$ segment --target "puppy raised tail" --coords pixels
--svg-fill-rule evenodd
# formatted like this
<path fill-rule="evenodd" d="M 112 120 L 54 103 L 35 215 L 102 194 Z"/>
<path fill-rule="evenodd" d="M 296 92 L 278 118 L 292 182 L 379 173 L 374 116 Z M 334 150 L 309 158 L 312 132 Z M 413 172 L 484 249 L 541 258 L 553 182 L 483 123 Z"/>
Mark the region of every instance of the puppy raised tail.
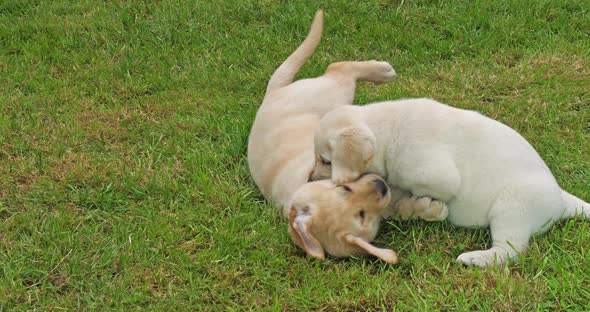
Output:
<path fill-rule="evenodd" d="M 323 11 L 319 9 L 316 13 L 309 32 L 307 36 L 300 46 L 280 65 L 270 78 L 265 97 L 273 91 L 288 85 L 292 83 L 298 71 L 314 52 L 320 42 L 323 28 Z"/>
<path fill-rule="evenodd" d="M 563 218 L 569 218 L 577 216 L 582 216 L 585 218 L 590 218 L 590 204 L 575 196 L 567 192 L 562 190 L 562 197 L 565 205 L 566 210 Z"/>

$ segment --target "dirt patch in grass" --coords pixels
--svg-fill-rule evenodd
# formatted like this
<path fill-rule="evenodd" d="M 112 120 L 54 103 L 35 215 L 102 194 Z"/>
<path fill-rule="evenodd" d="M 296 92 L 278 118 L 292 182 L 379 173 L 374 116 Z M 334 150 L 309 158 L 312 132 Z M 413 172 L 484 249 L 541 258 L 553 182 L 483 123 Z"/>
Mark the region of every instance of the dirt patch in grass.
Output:
<path fill-rule="evenodd" d="M 50 171 L 52 180 L 60 182 L 75 181 L 88 181 L 89 177 L 101 179 L 105 182 L 109 179 L 116 177 L 120 178 L 123 174 L 120 169 L 124 167 L 124 161 L 119 158 L 111 157 L 107 160 L 102 159 L 97 160 L 95 155 L 83 152 L 75 152 L 67 151 L 62 158 L 54 162 Z"/>
<path fill-rule="evenodd" d="M 563 80 L 564 78 L 573 80 L 590 78 L 590 68 L 586 59 L 576 55 L 565 56 L 548 54 L 550 55 L 540 55 L 530 60 L 527 64 L 531 69 L 546 69 L 541 76 L 545 79 L 549 79 L 558 78 Z"/>

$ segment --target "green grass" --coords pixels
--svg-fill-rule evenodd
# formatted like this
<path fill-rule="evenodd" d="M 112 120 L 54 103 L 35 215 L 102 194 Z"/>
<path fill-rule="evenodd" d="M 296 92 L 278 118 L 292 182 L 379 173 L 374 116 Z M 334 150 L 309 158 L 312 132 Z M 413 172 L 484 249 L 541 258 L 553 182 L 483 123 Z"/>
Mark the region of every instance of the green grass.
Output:
<path fill-rule="evenodd" d="M 249 176 L 246 159 L 247 135 L 271 73 L 304 38 L 317 5 L 316 1 L 77 1 L 5 0 L 0 3 L 0 310 L 72 310 L 76 309 L 155 310 L 379 310 L 589 310 L 590 295 L 590 221 L 564 220 L 545 235 L 535 238 L 521 264 L 504 268 L 483 270 L 463 268 L 453 262 L 460 252 L 489 246 L 489 231 L 457 228 L 445 223 L 390 221 L 382 227 L 377 244 L 397 250 L 402 261 L 394 267 L 372 258 L 312 260 L 290 242 L 284 221 L 262 197 Z M 359 84 L 356 101 L 360 103 L 404 97 L 432 97 L 458 107 L 474 109 L 503 122 L 522 133 L 542 155 L 564 189 L 590 201 L 590 4 L 584 0 L 558 1 L 373 1 L 325 1 L 320 4 L 326 13 L 323 43 L 299 76 L 308 78 L 321 73 L 331 61 L 379 59 L 391 61 L 398 73 L 398 80 L 381 86 Z"/>

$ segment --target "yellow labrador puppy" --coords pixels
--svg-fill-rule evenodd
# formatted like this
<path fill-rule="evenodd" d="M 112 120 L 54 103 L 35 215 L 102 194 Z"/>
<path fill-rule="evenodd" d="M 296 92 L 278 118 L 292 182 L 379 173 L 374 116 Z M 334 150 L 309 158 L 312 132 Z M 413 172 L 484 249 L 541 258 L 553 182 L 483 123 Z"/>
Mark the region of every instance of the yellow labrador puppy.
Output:
<path fill-rule="evenodd" d="M 508 126 L 475 112 L 454 108 L 430 99 L 409 99 L 371 104 L 362 107 L 354 106 L 341 107 L 326 114 L 320 122 L 320 128 L 315 137 L 315 151 L 318 160 L 314 172 L 314 177 L 331 176 L 334 183 L 346 183 L 367 172 L 376 173 L 386 178 L 389 184 L 409 191 L 416 196 L 428 196 L 445 202 L 448 206 L 448 219 L 454 224 L 462 226 L 490 226 L 493 243 L 490 249 L 462 253 L 456 260 L 462 264 L 484 267 L 494 263 L 501 264 L 525 250 L 530 238 L 535 232 L 547 230 L 556 220 L 580 214 L 590 218 L 590 205 L 560 188 L 549 169 L 535 150 L 522 136 Z"/>
<path fill-rule="evenodd" d="M 311 256 L 323 259 L 326 252 L 334 256 L 372 254 L 390 263 L 398 262 L 396 254 L 391 250 L 374 247 L 370 243 L 375 237 L 382 215 L 392 196 L 383 180 L 375 175 L 366 175 L 339 185 L 327 180 L 308 183 L 314 165 L 313 138 L 322 116 L 334 108 L 352 104 L 357 79 L 375 82 L 386 82 L 395 78 L 395 71 L 388 63 L 375 61 L 357 62 L 342 62 L 331 64 L 323 76 L 293 82 L 295 74 L 311 55 L 319 43 L 322 30 L 322 11 L 317 11 L 309 33 L 304 41 L 273 74 L 268 84 L 265 97 L 258 111 L 250 133 L 248 147 L 248 159 L 251 175 L 264 196 L 273 202 L 289 219 L 289 233 L 293 241 Z M 396 202 L 412 205 L 429 204 L 425 202 L 415 202 L 410 198 L 396 198 Z"/>

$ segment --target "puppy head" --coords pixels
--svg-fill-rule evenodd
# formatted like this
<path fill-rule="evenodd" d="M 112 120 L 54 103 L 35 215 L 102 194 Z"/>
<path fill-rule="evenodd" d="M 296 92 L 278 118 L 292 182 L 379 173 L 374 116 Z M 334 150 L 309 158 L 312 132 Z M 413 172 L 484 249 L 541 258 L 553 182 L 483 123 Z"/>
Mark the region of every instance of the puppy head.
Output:
<path fill-rule="evenodd" d="M 391 199 L 390 191 L 384 181 L 376 175 L 366 175 L 353 182 L 338 186 L 329 180 L 316 181 L 305 184 L 293 195 L 289 211 L 289 233 L 294 243 L 306 251 L 308 255 L 321 259 L 325 259 L 325 253 L 338 257 L 354 255 L 372 254 L 390 263 L 397 263 L 397 255 L 391 250 L 378 248 L 370 244 L 376 235 L 383 211 Z"/>
<path fill-rule="evenodd" d="M 314 141 L 314 145 L 316 160 L 314 168 L 311 175 L 311 180 L 316 180 L 331 177 L 332 181 L 337 184 L 347 183 L 355 180 L 366 171 L 375 151 L 376 140 L 374 135 L 370 129 L 364 125 L 360 124 L 354 124 L 349 121 L 350 112 L 343 111 L 341 112 L 328 113 L 321 121 L 320 126 L 315 134 Z"/>

